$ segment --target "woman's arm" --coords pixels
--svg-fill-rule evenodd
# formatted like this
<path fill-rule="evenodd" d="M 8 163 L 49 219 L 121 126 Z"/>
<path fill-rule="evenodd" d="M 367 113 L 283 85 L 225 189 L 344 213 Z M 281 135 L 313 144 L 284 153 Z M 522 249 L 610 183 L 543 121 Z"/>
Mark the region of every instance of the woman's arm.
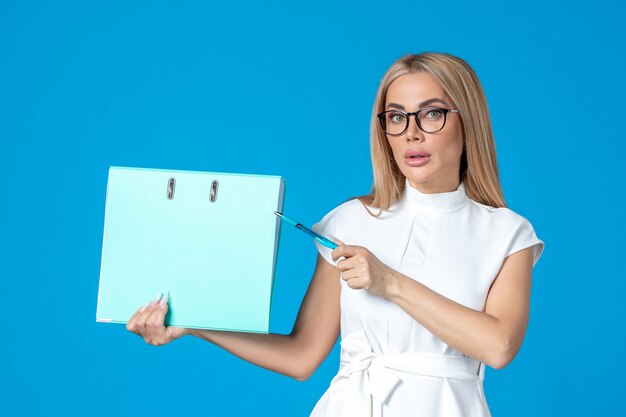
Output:
<path fill-rule="evenodd" d="M 190 329 L 189 334 L 202 338 L 219 346 L 247 361 L 270 370 L 304 381 L 313 373 L 329 353 L 338 338 L 340 325 L 340 308 L 339 304 L 340 290 L 339 271 L 318 255 L 315 272 L 301 306 L 292 332 L 288 335 L 243 333 Z"/>
<path fill-rule="evenodd" d="M 484 312 L 474 310 L 449 299 L 418 282 L 384 265 L 366 249 L 361 247 L 342 245 L 333 251 L 333 258 L 337 259 L 344 255 L 347 259 L 338 262 L 338 267 L 343 273 L 342 277 L 351 288 L 364 288 L 374 295 L 379 295 L 395 303 L 432 333 L 453 348 L 496 369 L 503 368 L 515 357 L 521 346 L 525 333 L 529 316 L 533 247 L 509 255 L 505 260 L 489 291 Z"/>
<path fill-rule="evenodd" d="M 326 357 L 338 339 L 340 324 L 340 294 L 339 271 L 318 255 L 315 271 L 302 303 L 292 331 L 289 335 L 244 333 L 195 329 L 181 329 L 163 326 L 163 320 L 168 308 L 157 310 L 159 306 L 150 308 L 141 313 L 138 311 L 128 323 L 127 328 L 143 337 L 149 343 L 158 345 L 170 342 L 173 338 L 168 337 L 168 333 L 172 333 L 172 329 L 201 338 L 217 345 L 245 360 L 261 367 L 304 381 L 309 377 Z M 150 313 L 150 309 L 155 309 L 158 314 Z M 140 316 L 149 313 L 144 319 Z M 180 336 L 174 332 L 174 336 Z"/>
<path fill-rule="evenodd" d="M 506 258 L 489 292 L 484 313 L 462 305 L 445 297 L 414 280 L 393 270 L 391 282 L 386 298 L 397 304 L 421 324 L 451 347 L 496 369 L 501 369 L 511 362 L 520 349 L 525 333 L 529 315 L 533 247 L 513 254 Z"/>

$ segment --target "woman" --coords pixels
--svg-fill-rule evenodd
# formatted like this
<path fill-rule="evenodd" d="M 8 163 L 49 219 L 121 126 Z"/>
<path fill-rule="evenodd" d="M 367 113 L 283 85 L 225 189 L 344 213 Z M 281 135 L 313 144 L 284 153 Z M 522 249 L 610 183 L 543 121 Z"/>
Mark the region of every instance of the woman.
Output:
<path fill-rule="evenodd" d="M 290 335 L 261 335 L 163 327 L 167 299 L 144 306 L 129 321 L 127 327 L 153 345 L 163 344 L 187 334 L 203 338 L 254 364 L 305 381 L 329 353 L 341 331 L 341 368 L 314 409 L 311 416 L 490 416 L 483 390 L 484 363 L 499 370 L 513 360 L 522 343 L 528 319 L 532 268 L 544 248 L 528 221 L 505 207 L 498 177 L 494 142 L 485 96 L 475 73 L 463 60 L 447 54 L 425 53 L 402 57 L 389 68 L 379 87 L 372 114 L 371 141 L 374 181 L 372 194 L 345 202 L 326 215 L 314 228 L 320 233 L 334 237 L 339 246 L 333 251 L 318 245 L 317 266 Z"/>

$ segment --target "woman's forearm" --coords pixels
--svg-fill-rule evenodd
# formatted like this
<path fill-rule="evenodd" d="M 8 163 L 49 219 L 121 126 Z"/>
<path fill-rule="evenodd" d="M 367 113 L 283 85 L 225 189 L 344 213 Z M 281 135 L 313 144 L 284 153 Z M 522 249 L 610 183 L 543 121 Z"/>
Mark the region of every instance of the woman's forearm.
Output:
<path fill-rule="evenodd" d="M 269 370 L 300 380 L 306 380 L 306 372 L 303 368 L 306 354 L 300 347 L 296 338 L 291 335 L 267 334 L 248 333 L 193 329 L 189 329 L 188 334 L 195 336 L 215 344 L 237 356 L 242 359 Z"/>
<path fill-rule="evenodd" d="M 248 333 L 190 329 L 187 333 L 215 344 L 243 359 L 266 369 L 289 376 L 301 381 L 306 380 L 326 357 L 333 347 L 338 337 L 340 329 L 340 274 L 334 267 L 318 255 L 315 271 L 299 310 L 293 329 L 289 335 Z"/>
<path fill-rule="evenodd" d="M 444 342 L 453 348 L 471 357 L 495 368 L 499 368 L 505 365 L 508 347 L 498 319 L 491 315 L 471 309 L 443 296 L 420 283 L 394 270 L 392 283 L 386 298 L 398 305 L 423 326 Z"/>

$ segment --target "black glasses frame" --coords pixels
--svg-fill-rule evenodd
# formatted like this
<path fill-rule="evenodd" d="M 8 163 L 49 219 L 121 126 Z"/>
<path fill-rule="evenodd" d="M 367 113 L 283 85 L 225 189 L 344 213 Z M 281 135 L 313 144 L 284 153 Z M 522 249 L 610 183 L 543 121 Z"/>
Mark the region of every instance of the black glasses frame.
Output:
<path fill-rule="evenodd" d="M 420 130 L 426 133 L 435 133 L 441 131 L 445 126 L 447 119 L 447 113 L 450 112 L 455 113 L 459 113 L 459 109 L 451 109 L 432 107 L 427 108 L 421 109 L 415 112 L 406 112 L 399 110 L 388 110 L 380 113 L 376 116 L 380 119 L 379 120 L 381 127 L 386 134 L 392 136 L 399 136 L 403 134 L 407 131 L 410 121 L 410 117 L 412 114 L 415 118 L 416 124 Z M 433 131 L 427 131 L 423 129 L 419 120 L 418 114 L 422 112 L 426 112 L 429 111 L 439 111 L 443 112 L 444 118 L 443 124 L 440 129 Z M 387 132 L 385 125 L 385 115 L 388 113 L 400 113 L 406 116 L 406 125 L 402 132 L 393 134 Z"/>

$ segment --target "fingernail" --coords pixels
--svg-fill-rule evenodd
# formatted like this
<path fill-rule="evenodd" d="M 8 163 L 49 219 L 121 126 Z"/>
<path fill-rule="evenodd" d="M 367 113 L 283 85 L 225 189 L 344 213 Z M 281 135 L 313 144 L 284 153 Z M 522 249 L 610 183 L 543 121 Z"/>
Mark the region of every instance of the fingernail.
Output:
<path fill-rule="evenodd" d="M 169 289 L 164 295 L 160 302 L 160 306 L 163 310 L 167 304 L 169 297 Z"/>
<path fill-rule="evenodd" d="M 146 308 L 147 308 L 148 304 L 147 304 L 143 306 L 142 306 L 140 310 L 139 309 L 140 313 L 143 313 Z"/>
<path fill-rule="evenodd" d="M 156 305 L 160 300 L 162 296 L 162 293 L 159 293 L 152 302 L 152 304 Z"/>

